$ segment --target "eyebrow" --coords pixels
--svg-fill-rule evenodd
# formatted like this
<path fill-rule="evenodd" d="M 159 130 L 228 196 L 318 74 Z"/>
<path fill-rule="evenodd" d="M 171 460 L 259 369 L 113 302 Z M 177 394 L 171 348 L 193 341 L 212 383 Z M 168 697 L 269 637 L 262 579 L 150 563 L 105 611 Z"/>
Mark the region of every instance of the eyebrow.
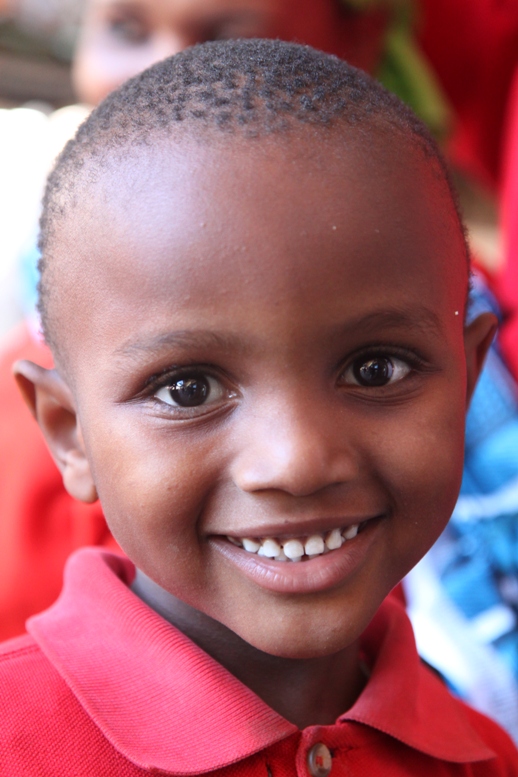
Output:
<path fill-rule="evenodd" d="M 444 330 L 439 317 L 433 310 L 421 306 L 417 308 L 408 310 L 395 307 L 375 311 L 347 322 L 345 330 L 360 330 L 362 334 L 378 333 L 380 329 L 394 329 L 409 328 L 416 329 L 424 334 L 441 335 Z"/>
<path fill-rule="evenodd" d="M 218 333 L 208 330 L 178 330 L 162 333 L 124 344 L 115 350 L 115 355 L 138 358 L 141 353 L 159 355 L 167 350 L 174 349 L 183 351 L 202 350 L 210 351 L 214 349 L 225 352 L 249 352 L 250 342 L 245 343 L 239 335 L 224 333 Z M 436 313 L 430 309 L 419 307 L 415 312 L 394 308 L 385 308 L 351 320 L 337 328 L 342 333 L 359 331 L 364 337 L 371 333 L 379 335 L 380 329 L 416 329 L 427 335 L 441 335 L 443 331 L 440 320 Z"/>
<path fill-rule="evenodd" d="M 147 354 L 159 354 L 172 348 L 187 351 L 195 349 L 206 350 L 216 349 L 226 351 L 235 350 L 244 350 L 245 346 L 241 339 L 234 335 L 217 333 L 209 330 L 180 330 L 162 333 L 144 339 L 126 343 L 115 350 L 115 355 L 128 356 L 137 356 L 143 352 Z"/>

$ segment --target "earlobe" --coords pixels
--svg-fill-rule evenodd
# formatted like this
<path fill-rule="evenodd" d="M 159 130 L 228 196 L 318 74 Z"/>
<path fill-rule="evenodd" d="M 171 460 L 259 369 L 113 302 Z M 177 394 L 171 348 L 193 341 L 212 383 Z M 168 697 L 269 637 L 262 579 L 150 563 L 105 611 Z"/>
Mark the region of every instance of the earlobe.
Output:
<path fill-rule="evenodd" d="M 467 401 L 470 401 L 476 385 L 479 376 L 482 370 L 486 356 L 496 333 L 498 325 L 498 321 L 495 315 L 487 311 L 475 318 L 470 324 L 465 327 L 464 338 L 467 369 Z"/>
<path fill-rule="evenodd" d="M 12 369 L 21 392 L 31 412 L 40 426 L 52 456 L 62 475 L 65 488 L 74 498 L 84 502 L 94 502 L 98 498 L 89 463 L 85 453 L 84 444 L 72 393 L 66 383 L 54 369 L 46 369 L 28 361 L 18 361 Z"/>

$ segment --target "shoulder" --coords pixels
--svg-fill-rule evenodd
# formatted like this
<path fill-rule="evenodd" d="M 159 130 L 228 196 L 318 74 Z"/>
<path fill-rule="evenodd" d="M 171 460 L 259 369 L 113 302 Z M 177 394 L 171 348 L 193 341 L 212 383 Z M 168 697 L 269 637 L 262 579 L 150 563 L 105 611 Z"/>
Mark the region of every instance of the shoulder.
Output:
<path fill-rule="evenodd" d="M 459 701 L 472 727 L 489 748 L 495 753 L 496 758 L 491 761 L 479 765 L 481 777 L 518 777 L 518 750 L 510 736 L 494 721 L 474 709 Z M 478 776 L 479 772 L 474 770 L 474 774 Z"/>
<path fill-rule="evenodd" d="M 391 600 L 386 600 L 364 635 L 362 647 L 371 671 L 370 679 L 360 698 L 347 714 L 348 718 L 364 723 L 392 737 L 399 745 L 399 753 L 394 755 L 396 761 L 402 761 L 405 752 L 409 758 L 433 759 L 435 774 L 464 774 L 473 777 L 518 777 L 518 751 L 509 736 L 495 723 L 467 706 L 452 695 L 439 677 L 419 660 L 409 620 L 401 605 Z M 400 745 L 406 745 L 408 749 L 402 750 Z"/>
<path fill-rule="evenodd" d="M 30 737 L 34 745 L 42 729 L 49 733 L 49 720 L 56 722 L 65 715 L 69 721 L 72 695 L 65 683 L 29 634 L 8 641 L 0 645 L 0 741 L 2 745 L 0 752 L 6 752 L 13 743 L 23 747 L 25 738 Z"/>
<path fill-rule="evenodd" d="M 45 678 L 46 682 L 60 679 L 44 656 L 32 637 L 28 635 L 23 635 L 0 644 L 0 713 L 4 712 L 8 703 L 10 710 L 27 693 L 37 695 L 39 681 Z"/>
<path fill-rule="evenodd" d="M 30 777 L 37 774 L 58 774 L 62 777 L 75 777 L 79 774 L 89 777 L 99 777 L 99 763 L 113 764 L 115 774 L 141 774 L 140 770 L 131 768 L 126 759 L 116 753 L 91 720 L 72 692 L 31 636 L 26 635 L 0 644 L 0 774 L 12 777 Z"/>

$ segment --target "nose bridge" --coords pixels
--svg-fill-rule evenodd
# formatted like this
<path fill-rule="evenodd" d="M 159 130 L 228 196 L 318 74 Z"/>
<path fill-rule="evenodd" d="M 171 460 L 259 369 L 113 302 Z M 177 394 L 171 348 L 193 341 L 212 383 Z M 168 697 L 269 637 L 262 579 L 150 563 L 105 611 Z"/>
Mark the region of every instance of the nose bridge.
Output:
<path fill-rule="evenodd" d="M 342 410 L 337 402 L 326 396 L 315 397 L 311 390 L 301 390 L 295 395 L 284 392 L 277 392 L 258 407 L 246 419 L 245 443 L 234 461 L 233 476 L 237 486 L 245 491 L 280 490 L 299 496 L 311 494 L 327 486 L 352 480 L 358 473 L 358 455 L 343 427 Z"/>

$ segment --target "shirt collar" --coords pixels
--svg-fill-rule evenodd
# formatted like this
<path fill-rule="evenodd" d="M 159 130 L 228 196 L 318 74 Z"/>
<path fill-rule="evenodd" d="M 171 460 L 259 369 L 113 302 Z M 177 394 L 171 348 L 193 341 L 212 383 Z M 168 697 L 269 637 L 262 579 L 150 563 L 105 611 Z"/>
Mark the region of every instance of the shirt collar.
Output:
<path fill-rule="evenodd" d="M 417 652 L 412 627 L 402 604 L 389 596 L 362 637 L 362 649 L 371 672 L 367 685 L 355 704 L 339 719 L 345 721 L 357 721 L 377 729 L 422 752 L 444 761 L 466 763 L 495 758 L 495 753 L 487 747 L 470 723 L 461 703 L 452 697 L 442 682 L 422 664 Z"/>
<path fill-rule="evenodd" d="M 117 750 L 137 766 L 185 775 L 211 771 L 250 756 L 298 732 L 297 728 L 277 713 L 197 646 L 137 598 L 129 588 L 134 576 L 134 566 L 127 560 L 104 551 L 90 549 L 77 552 L 67 563 L 63 593 L 53 607 L 28 621 L 27 629 L 98 727 Z M 469 724 L 460 707 L 440 683 L 420 665 L 407 615 L 398 603 L 387 599 L 362 638 L 362 647 L 372 670 L 367 686 L 353 707 L 336 722 L 355 721 L 376 728 L 427 754 L 452 762 L 470 762 L 494 757 Z"/>

